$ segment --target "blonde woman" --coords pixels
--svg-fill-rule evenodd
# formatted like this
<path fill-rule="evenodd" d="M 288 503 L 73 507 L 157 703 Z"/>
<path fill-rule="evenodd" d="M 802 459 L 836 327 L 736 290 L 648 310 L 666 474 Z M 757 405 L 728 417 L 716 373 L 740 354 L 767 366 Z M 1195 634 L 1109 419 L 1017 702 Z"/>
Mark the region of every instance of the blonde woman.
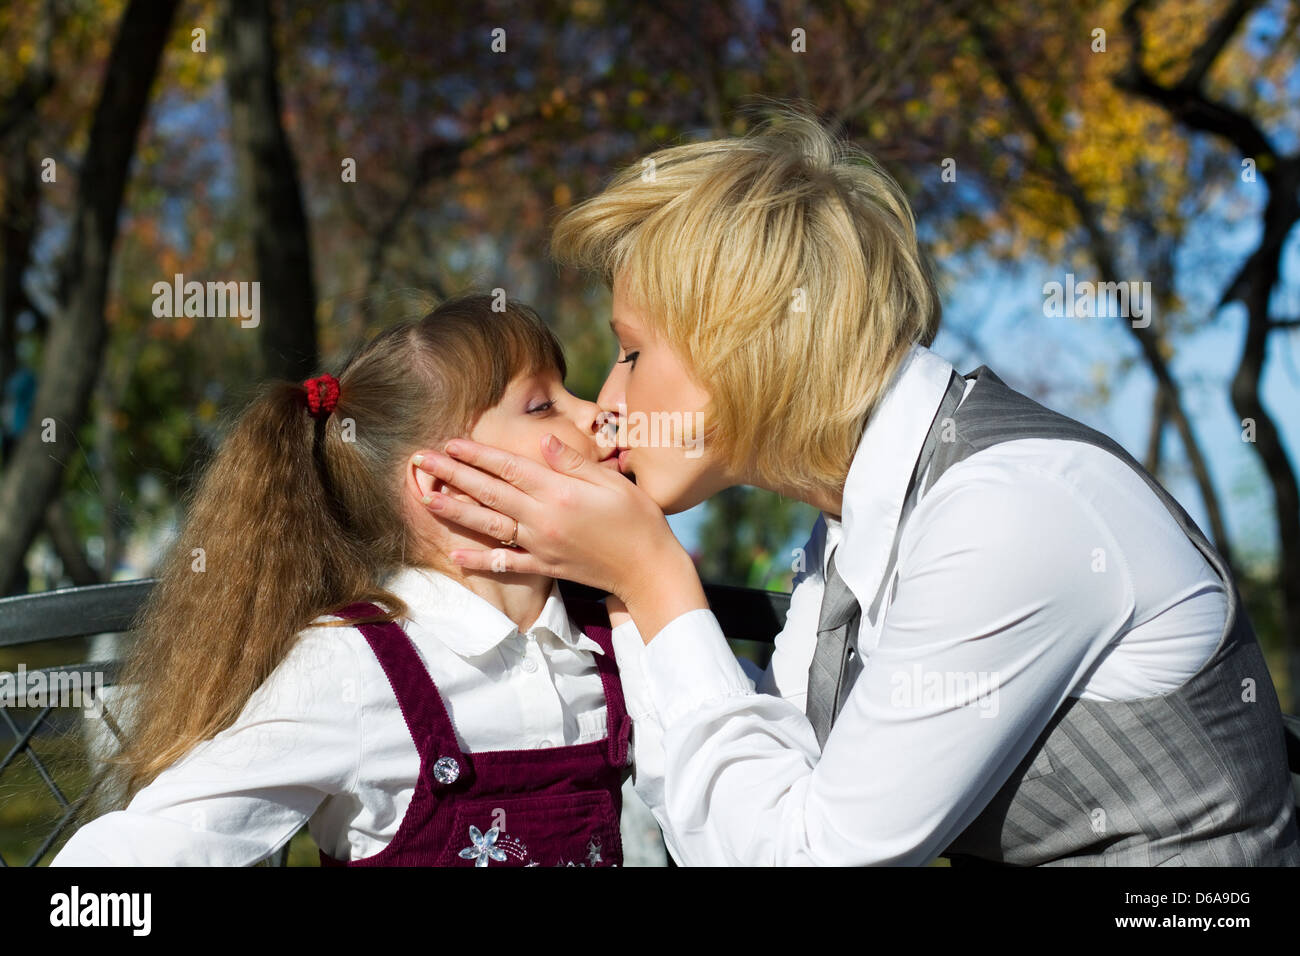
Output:
<path fill-rule="evenodd" d="M 1296 865 L 1300 859 L 1277 697 L 1226 565 L 1175 501 L 1113 441 L 1014 392 L 985 367 L 964 377 L 930 349 L 941 309 L 904 194 L 883 169 L 804 114 L 790 110 L 748 136 L 665 148 L 622 171 L 604 191 L 568 212 L 554 232 L 555 254 L 602 277 L 612 290 L 612 326 L 621 350 L 597 403 L 623 423 L 619 467 L 636 485 L 602 471 L 560 443 L 542 439 L 546 467 L 474 442 L 453 442 L 422 465 L 479 502 L 435 498 L 433 513 L 518 547 L 457 550 L 450 556 L 465 567 L 536 571 L 603 587 L 622 599 L 630 616 L 614 633 L 637 736 L 662 738 L 662 762 L 638 759 L 637 786 L 657 814 L 676 860 L 688 864 L 925 864 L 935 859 L 1025 865 Z M 663 519 L 738 483 L 766 488 L 820 508 L 770 668 L 753 682 L 728 650 L 693 567 Z"/>

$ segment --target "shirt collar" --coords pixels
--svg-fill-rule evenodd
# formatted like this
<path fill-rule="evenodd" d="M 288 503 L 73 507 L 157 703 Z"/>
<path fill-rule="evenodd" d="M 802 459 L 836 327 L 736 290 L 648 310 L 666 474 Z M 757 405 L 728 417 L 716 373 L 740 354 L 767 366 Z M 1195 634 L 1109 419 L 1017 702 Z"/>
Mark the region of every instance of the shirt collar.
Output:
<path fill-rule="evenodd" d="M 463 657 L 478 656 L 491 650 L 518 632 L 515 624 L 505 613 L 458 581 L 432 568 L 405 567 L 394 573 L 386 583 L 387 589 L 407 603 L 410 624 L 433 635 L 451 650 Z M 550 593 L 538 618 L 529 630 L 536 634 L 549 633 L 573 649 L 584 649 L 603 654 L 602 648 L 576 626 L 569 616 L 557 582 L 553 581 Z"/>
<path fill-rule="evenodd" d="M 911 347 L 869 418 L 854 455 L 845 483 L 840 521 L 826 516 L 828 529 L 838 527 L 840 540 L 852 541 L 852 547 L 835 549 L 836 569 L 862 606 L 873 599 L 887 564 L 910 479 L 930 425 L 946 392 L 954 366 L 918 343 Z"/>

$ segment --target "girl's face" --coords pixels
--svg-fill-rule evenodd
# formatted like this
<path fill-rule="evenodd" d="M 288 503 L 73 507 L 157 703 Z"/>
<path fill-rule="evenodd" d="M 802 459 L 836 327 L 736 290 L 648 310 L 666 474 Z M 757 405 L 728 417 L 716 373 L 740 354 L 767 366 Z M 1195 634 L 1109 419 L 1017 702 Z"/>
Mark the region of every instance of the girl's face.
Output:
<path fill-rule="evenodd" d="M 542 455 L 541 442 L 548 433 L 553 434 L 569 447 L 593 462 L 614 471 L 618 471 L 617 448 L 609 442 L 600 445 L 597 440 L 599 407 L 594 403 L 581 400 L 566 390 L 557 371 L 550 370 L 534 374 L 516 376 L 507 387 L 500 401 L 482 414 L 465 437 L 483 444 L 497 447 L 549 467 Z M 422 525 L 430 514 L 418 502 L 422 496 L 434 490 L 464 501 L 476 503 L 470 496 L 412 465 L 408 465 L 409 478 L 413 483 L 410 504 Z M 442 553 L 466 545 L 495 547 L 497 542 L 468 531 L 435 515 L 437 530 L 433 546 Z"/>
<path fill-rule="evenodd" d="M 590 461 L 602 463 L 604 467 L 617 470 L 617 449 L 607 442 L 602 446 L 597 439 L 597 420 L 602 414 L 597 404 L 581 400 L 566 390 L 558 373 L 551 370 L 531 375 L 517 376 L 507 388 L 500 402 L 482 414 L 467 436 L 471 440 L 503 449 L 547 466 L 541 452 L 541 441 L 549 432 Z"/>
<path fill-rule="evenodd" d="M 695 381 L 674 349 L 655 334 L 626 297 L 625 283 L 620 275 L 614 283 L 611 327 L 619 344 L 620 354 L 596 401 L 600 408 L 619 416 L 619 467 L 668 514 L 684 511 L 736 482 L 711 456 L 704 437 L 703 413 L 709 394 Z"/>

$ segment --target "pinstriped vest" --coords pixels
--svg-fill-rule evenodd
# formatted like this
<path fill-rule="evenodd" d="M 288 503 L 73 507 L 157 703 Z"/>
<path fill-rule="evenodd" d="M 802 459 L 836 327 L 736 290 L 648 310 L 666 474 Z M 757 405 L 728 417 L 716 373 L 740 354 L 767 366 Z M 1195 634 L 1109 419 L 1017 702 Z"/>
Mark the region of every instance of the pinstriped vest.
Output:
<path fill-rule="evenodd" d="M 927 489 L 952 465 L 999 443 L 1024 438 L 1062 439 L 1089 443 L 1114 454 L 1141 476 L 1226 585 L 1229 602 L 1225 631 L 1209 660 L 1178 689 L 1161 696 L 1119 702 L 1067 699 L 990 802 L 943 853 L 956 865 L 985 862 L 1015 865 L 1300 865 L 1300 847 L 1278 699 L 1257 640 L 1225 563 L 1180 505 L 1120 446 L 1103 434 L 1044 407 L 1007 386 L 985 366 L 970 374 L 977 382 L 952 417 L 955 440 L 939 443 L 931 463 Z"/>

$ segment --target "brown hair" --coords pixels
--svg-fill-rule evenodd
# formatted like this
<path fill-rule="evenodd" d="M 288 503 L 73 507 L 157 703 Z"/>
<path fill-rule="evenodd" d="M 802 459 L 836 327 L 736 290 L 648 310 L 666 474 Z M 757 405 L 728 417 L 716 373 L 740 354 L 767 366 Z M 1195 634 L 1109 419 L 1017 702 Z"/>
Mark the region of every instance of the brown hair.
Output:
<path fill-rule="evenodd" d="M 553 369 L 565 377 L 565 362 L 559 341 L 530 307 L 485 293 L 468 293 L 447 300 L 420 319 L 390 326 L 353 354 L 338 376 L 340 391 L 334 413 L 318 421 L 307 409 L 305 387 L 287 382 L 269 382 L 239 417 L 194 491 L 184 527 L 161 568 L 121 683 L 135 686 L 123 746 L 85 798 L 79 821 L 88 818 L 91 803 L 125 802 L 198 743 L 215 736 L 235 721 L 258 686 L 276 669 L 303 630 L 319 617 L 358 600 L 379 602 L 388 621 L 406 615 L 406 605 L 382 586 L 387 575 L 401 566 L 425 559 L 399 505 L 403 466 L 415 451 L 467 433 L 480 414 L 498 403 L 513 377 Z"/>

